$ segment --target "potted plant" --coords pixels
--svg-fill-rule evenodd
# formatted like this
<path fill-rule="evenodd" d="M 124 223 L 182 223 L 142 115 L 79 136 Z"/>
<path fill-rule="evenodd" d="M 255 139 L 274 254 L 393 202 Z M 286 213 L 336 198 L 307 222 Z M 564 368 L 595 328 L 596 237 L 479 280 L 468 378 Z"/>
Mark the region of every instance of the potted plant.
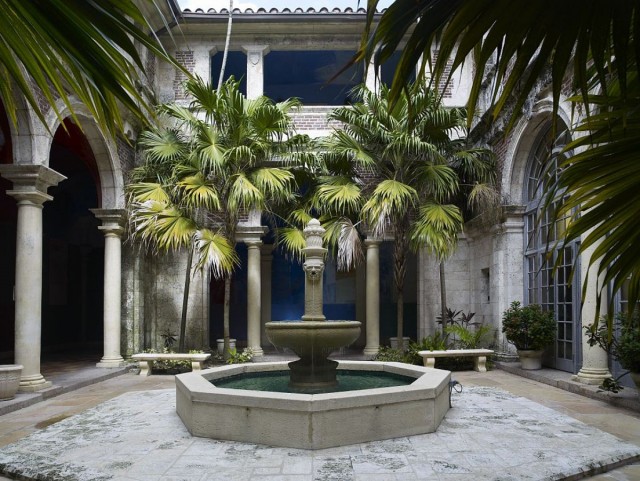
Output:
<path fill-rule="evenodd" d="M 636 311 L 629 321 L 623 313 L 617 314 L 615 321 L 620 333 L 616 336 L 614 332 L 613 318 L 609 317 L 602 322 L 593 324 L 586 327 L 588 342 L 590 346 L 598 345 L 617 360 L 622 368 L 628 370 L 631 378 L 639 390 L 640 388 L 640 311 Z M 619 383 L 618 382 L 621 376 L 609 383 L 619 388 Z"/>
<path fill-rule="evenodd" d="M 545 347 L 554 341 L 557 327 L 552 312 L 543 311 L 540 305 L 534 304 L 523 306 L 518 301 L 514 301 L 508 310 L 503 313 L 502 326 L 502 331 L 506 336 L 507 340 L 515 346 L 519 355 L 522 369 L 532 370 L 541 368 L 542 362 L 542 354 Z"/>

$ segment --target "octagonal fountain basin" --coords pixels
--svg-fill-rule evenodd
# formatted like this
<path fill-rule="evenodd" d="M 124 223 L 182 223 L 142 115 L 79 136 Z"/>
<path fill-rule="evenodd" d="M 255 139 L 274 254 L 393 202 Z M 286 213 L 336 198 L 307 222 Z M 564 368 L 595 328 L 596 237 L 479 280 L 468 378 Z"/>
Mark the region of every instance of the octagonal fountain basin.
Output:
<path fill-rule="evenodd" d="M 176 411 L 191 434 L 195 436 L 295 448 L 318 449 L 433 432 L 437 429 L 449 408 L 449 390 L 450 372 L 399 363 L 356 361 L 339 361 L 338 371 L 365 371 L 369 373 L 383 372 L 413 378 L 410 384 L 397 386 L 316 394 L 287 393 L 216 387 L 216 381 L 238 375 L 287 371 L 287 362 L 233 365 L 176 375 Z"/>

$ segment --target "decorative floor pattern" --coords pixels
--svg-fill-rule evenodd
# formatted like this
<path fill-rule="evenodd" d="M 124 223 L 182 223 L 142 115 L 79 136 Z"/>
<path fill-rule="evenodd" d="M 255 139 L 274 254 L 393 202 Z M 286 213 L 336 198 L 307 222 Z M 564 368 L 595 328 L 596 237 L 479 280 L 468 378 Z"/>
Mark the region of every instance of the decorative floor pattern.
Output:
<path fill-rule="evenodd" d="M 192 437 L 186 430 L 175 412 L 175 390 L 168 390 L 127 393 L 70 418 L 65 419 L 0 450 L 0 473 L 17 479 L 81 481 L 107 480 L 138 481 L 158 480 L 169 481 L 394 481 L 434 480 L 441 481 L 508 481 L 577 479 L 583 475 L 596 473 L 626 460 L 640 457 L 640 448 L 532 401 L 492 388 L 473 387 L 453 396 L 453 406 L 436 433 L 313 451 L 278 448 L 244 443 L 219 441 Z"/>

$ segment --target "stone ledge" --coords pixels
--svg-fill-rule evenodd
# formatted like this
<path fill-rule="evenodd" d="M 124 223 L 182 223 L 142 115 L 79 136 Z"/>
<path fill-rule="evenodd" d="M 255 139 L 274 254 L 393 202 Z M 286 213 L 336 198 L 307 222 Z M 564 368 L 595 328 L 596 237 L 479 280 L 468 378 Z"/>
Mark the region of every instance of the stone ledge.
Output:
<path fill-rule="evenodd" d="M 495 367 L 510 373 L 567 391 L 572 393 L 581 395 L 593 399 L 605 402 L 615 406 L 635 411 L 640 413 L 640 394 L 636 389 L 629 387 L 625 387 L 620 393 L 614 393 L 602 391 L 598 393 L 598 386 L 590 385 L 570 380 L 573 374 L 551 369 L 531 370 L 524 370 L 519 367 L 520 363 L 495 362 Z"/>

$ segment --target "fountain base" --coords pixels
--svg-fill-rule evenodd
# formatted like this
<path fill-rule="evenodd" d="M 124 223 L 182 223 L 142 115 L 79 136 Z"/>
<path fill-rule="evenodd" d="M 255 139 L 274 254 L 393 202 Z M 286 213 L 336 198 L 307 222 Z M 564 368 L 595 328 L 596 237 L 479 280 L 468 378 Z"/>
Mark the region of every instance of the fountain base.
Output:
<path fill-rule="evenodd" d="M 247 442 L 292 448 L 317 449 L 433 432 L 437 429 L 449 408 L 449 390 L 450 372 L 403 364 L 359 361 L 339 361 L 338 370 L 360 370 L 370 372 L 382 371 L 416 378 L 410 385 L 341 392 L 316 394 L 283 393 L 221 388 L 215 385 L 216 380 L 243 373 L 282 371 L 287 369 L 287 363 L 253 363 L 229 366 L 176 375 L 176 407 L 178 415 L 192 435 L 209 438 Z"/>
<path fill-rule="evenodd" d="M 289 386 L 294 390 L 297 388 L 305 390 L 316 388 L 323 390 L 337 385 L 336 374 L 336 370 L 339 363 L 335 361 L 323 358 L 323 362 L 317 364 L 306 362 L 302 359 L 289 362 L 290 376 Z"/>

